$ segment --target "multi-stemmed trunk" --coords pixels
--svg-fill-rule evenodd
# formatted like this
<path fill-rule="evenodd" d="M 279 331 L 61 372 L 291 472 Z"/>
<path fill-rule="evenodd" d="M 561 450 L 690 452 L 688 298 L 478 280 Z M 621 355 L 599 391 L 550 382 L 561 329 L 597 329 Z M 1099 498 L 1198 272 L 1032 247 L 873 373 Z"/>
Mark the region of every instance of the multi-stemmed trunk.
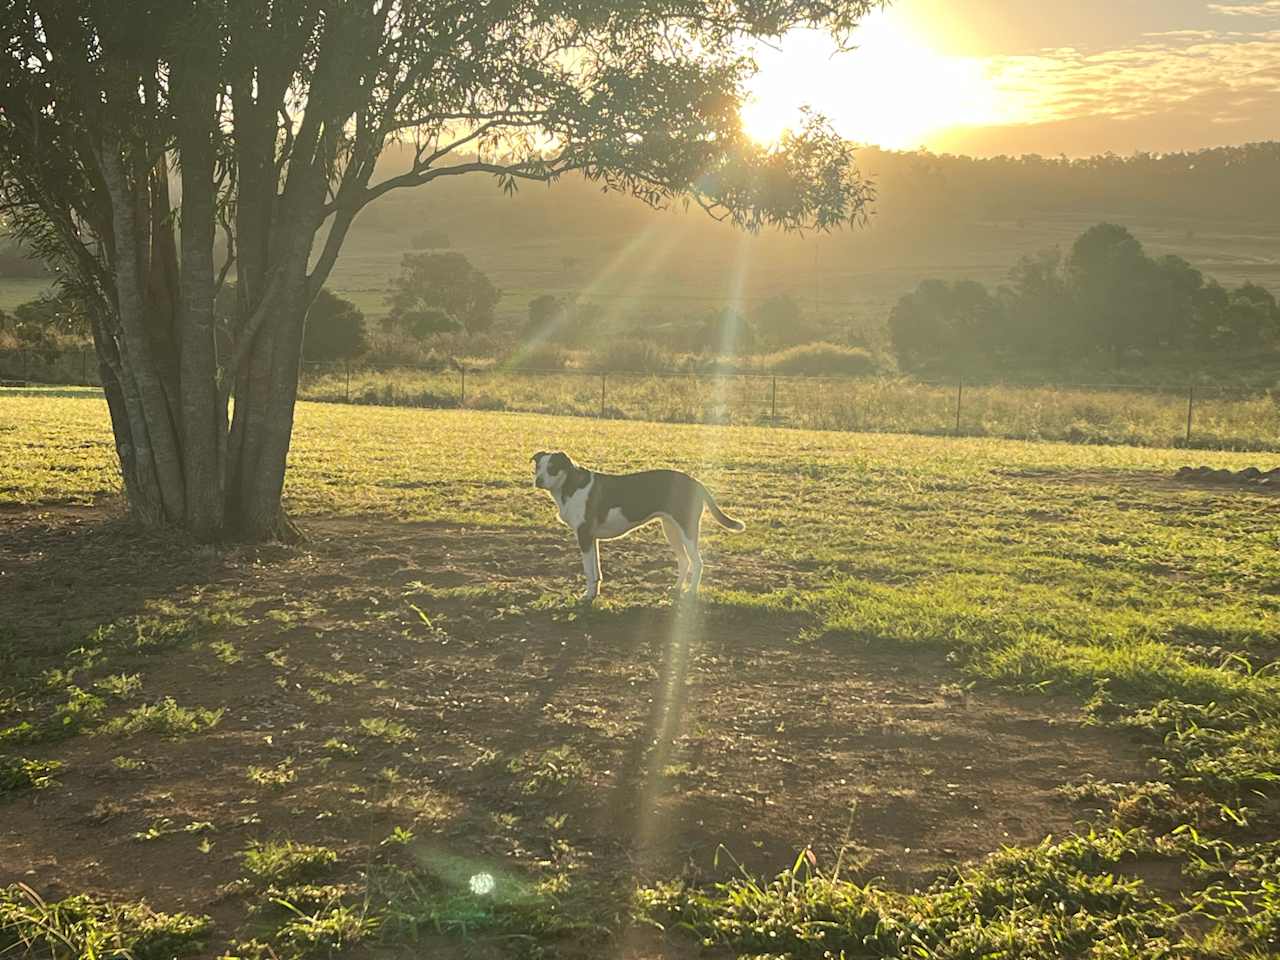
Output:
<path fill-rule="evenodd" d="M 307 267 L 314 230 L 306 219 L 294 217 L 267 240 L 280 256 L 241 265 L 242 328 L 236 331 L 236 354 L 219 358 L 220 335 L 215 322 L 214 199 L 209 167 L 201 173 L 198 150 L 184 152 L 181 257 L 178 261 L 173 230 L 158 212 L 167 189 L 164 170 L 126 173 L 115 150 L 103 154 L 103 171 L 112 206 L 116 315 L 94 323 L 95 339 L 130 511 L 144 525 L 179 525 L 197 540 L 265 539 L 287 535 L 293 531 L 280 506 L 292 428 L 305 317 L 310 300 Z"/>

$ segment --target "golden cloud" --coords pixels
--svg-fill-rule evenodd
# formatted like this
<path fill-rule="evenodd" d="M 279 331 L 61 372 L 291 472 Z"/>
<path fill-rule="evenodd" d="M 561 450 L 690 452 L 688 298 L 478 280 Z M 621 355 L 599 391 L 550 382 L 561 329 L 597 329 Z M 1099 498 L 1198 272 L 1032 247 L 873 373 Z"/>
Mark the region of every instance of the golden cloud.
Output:
<path fill-rule="evenodd" d="M 1262 0 L 1262 2 L 1228 4 L 1229 3 L 1208 3 L 1208 9 L 1215 13 L 1231 16 L 1280 17 L 1280 0 Z"/>
<path fill-rule="evenodd" d="M 1044 50 L 1032 55 L 998 56 L 986 59 L 987 72 L 1005 107 L 1004 112 L 1014 123 L 1037 124 L 1086 117 L 1125 120 L 1167 112 L 1194 101 L 1201 105 L 1211 100 L 1221 123 L 1249 114 L 1248 108 L 1280 94 L 1280 30 L 1251 32 L 1183 31 L 1147 35 L 1142 43 L 1127 48 L 1088 53 L 1071 47 Z M 1265 5 L 1280 8 L 1280 0 L 1268 0 Z"/>

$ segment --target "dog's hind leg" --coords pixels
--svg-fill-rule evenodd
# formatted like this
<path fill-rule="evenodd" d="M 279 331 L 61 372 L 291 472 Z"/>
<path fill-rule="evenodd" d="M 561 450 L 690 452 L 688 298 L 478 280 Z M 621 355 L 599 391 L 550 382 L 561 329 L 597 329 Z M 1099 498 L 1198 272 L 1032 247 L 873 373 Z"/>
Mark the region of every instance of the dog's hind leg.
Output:
<path fill-rule="evenodd" d="M 695 519 L 690 531 L 682 531 L 683 537 L 683 545 L 688 554 L 690 567 L 689 596 L 696 597 L 699 589 L 703 566 L 698 544 L 699 534 L 699 521 Z"/>
<path fill-rule="evenodd" d="M 672 519 L 664 516 L 662 520 L 663 529 L 669 544 L 675 556 L 678 567 L 678 575 L 674 592 L 678 593 L 683 590 L 690 566 L 689 558 L 685 546 L 685 536 L 678 523 Z"/>

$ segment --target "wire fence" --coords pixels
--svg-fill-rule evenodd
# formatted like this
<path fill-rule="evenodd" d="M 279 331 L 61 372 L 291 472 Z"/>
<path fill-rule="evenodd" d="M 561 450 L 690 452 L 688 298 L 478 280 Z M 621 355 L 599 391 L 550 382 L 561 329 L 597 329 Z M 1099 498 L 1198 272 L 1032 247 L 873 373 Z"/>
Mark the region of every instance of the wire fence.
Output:
<path fill-rule="evenodd" d="M 1161 385 L 1055 383 L 966 379 L 916 380 L 898 377 L 808 377 L 756 372 L 545 370 L 462 366 L 455 363 L 427 365 L 305 361 L 301 366 L 299 397 L 311 401 L 384 406 L 495 410 L 666 422 L 779 426 L 858 432 L 891 432 L 1267 451 L 1280 450 L 1280 391 L 1207 384 Z M 96 359 L 90 348 L 52 353 L 0 352 L 0 384 L 99 384 Z"/>

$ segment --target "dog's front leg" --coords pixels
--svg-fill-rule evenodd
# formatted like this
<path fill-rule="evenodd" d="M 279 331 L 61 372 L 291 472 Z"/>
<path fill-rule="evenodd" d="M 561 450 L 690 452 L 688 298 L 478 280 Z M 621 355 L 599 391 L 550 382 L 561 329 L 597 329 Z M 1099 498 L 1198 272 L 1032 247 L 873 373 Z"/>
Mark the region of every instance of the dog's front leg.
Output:
<path fill-rule="evenodd" d="M 602 578 L 599 557 L 598 541 L 586 534 L 584 529 L 580 529 L 578 535 L 579 544 L 582 551 L 584 572 L 586 579 L 586 589 L 581 599 L 587 603 L 593 602 L 599 591 L 599 586 Z"/>

